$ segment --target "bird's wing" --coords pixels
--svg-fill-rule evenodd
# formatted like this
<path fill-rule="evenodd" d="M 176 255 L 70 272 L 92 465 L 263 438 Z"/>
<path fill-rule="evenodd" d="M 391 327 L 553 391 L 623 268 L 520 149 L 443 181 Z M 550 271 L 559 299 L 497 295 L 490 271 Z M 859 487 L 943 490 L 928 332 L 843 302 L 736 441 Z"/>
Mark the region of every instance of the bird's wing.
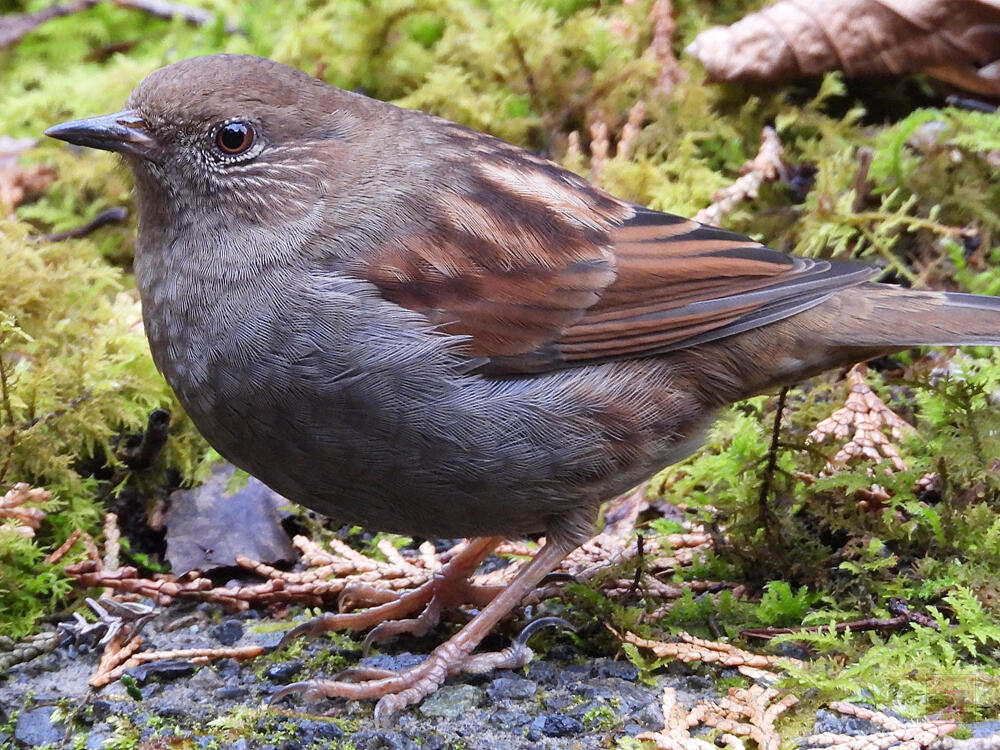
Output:
<path fill-rule="evenodd" d="M 494 375 L 534 372 L 618 358 L 650 355 L 717 339 L 779 320 L 811 307 L 838 290 L 871 278 L 878 272 L 869 266 L 799 258 L 774 251 L 744 236 L 644 208 L 610 196 L 574 174 L 512 146 L 475 132 L 457 128 L 457 138 L 465 138 L 466 161 L 449 189 L 438 191 L 412 233 L 401 232 L 370 249 L 352 270 L 376 285 L 387 299 L 424 314 L 446 332 L 468 336 L 473 355 L 489 359 L 484 370 Z"/>

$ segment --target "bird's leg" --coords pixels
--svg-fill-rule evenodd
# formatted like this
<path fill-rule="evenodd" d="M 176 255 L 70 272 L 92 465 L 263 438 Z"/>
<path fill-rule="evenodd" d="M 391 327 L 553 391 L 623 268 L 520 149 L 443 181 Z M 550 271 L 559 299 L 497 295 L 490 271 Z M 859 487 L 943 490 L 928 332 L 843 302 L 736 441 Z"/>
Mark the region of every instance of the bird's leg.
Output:
<path fill-rule="evenodd" d="M 359 612 L 326 613 L 297 626 L 286 633 L 279 644 L 279 649 L 301 636 L 314 638 L 330 631 L 374 629 L 365 640 L 366 648 L 372 641 L 380 641 L 402 632 L 422 635 L 436 625 L 442 611 L 457 603 L 465 603 L 464 595 L 472 588 L 468 580 L 482 561 L 502 541 L 501 537 L 474 538 L 428 581 L 415 589 L 381 604 Z"/>
<path fill-rule="evenodd" d="M 272 703 L 289 694 L 302 693 L 308 696 L 343 697 L 357 700 L 379 698 L 375 711 L 375 721 L 382 726 L 389 725 L 400 710 L 419 701 L 436 690 L 448 676 L 464 671 L 467 665 L 474 671 L 481 671 L 485 668 L 524 661 L 524 650 L 490 662 L 481 655 L 471 656 L 472 652 L 504 616 L 510 612 L 546 575 L 554 569 L 572 548 L 572 544 L 553 540 L 545 544 L 507 587 L 487 604 L 463 629 L 433 651 L 425 661 L 411 668 L 395 673 L 379 670 L 355 670 L 352 676 L 370 678 L 360 682 L 321 680 L 291 684 L 277 691 L 271 698 Z"/>

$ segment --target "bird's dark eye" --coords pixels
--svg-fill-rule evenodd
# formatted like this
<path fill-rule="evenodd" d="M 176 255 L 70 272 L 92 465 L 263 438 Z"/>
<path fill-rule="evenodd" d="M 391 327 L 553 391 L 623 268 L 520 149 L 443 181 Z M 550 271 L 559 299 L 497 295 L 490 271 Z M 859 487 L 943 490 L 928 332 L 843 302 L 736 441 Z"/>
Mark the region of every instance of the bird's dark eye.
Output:
<path fill-rule="evenodd" d="M 216 136 L 216 146 L 224 153 L 228 155 L 240 154 L 248 150 L 254 141 L 254 132 L 248 123 L 238 121 L 229 123 L 220 128 Z"/>

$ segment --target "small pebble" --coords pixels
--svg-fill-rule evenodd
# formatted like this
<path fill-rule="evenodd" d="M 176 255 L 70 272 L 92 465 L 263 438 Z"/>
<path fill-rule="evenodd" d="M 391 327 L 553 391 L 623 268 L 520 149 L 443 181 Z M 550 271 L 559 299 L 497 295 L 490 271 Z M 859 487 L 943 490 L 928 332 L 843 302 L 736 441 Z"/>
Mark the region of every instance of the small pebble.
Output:
<path fill-rule="evenodd" d="M 598 677 L 613 677 L 630 681 L 636 681 L 639 675 L 639 669 L 632 662 L 607 659 L 598 659 L 595 665 L 595 672 Z"/>
<path fill-rule="evenodd" d="M 210 629 L 210 634 L 224 646 L 232 646 L 243 637 L 244 633 L 243 625 L 238 621 L 234 619 L 228 619 Z"/>
<path fill-rule="evenodd" d="M 291 660 L 269 666 L 265 673 L 268 680 L 276 684 L 286 684 L 292 682 L 294 679 L 303 668 L 303 662 L 299 660 Z"/>
<path fill-rule="evenodd" d="M 584 731 L 583 723 L 571 717 L 560 714 L 551 714 L 537 717 L 531 725 L 531 729 L 539 732 L 543 735 L 549 737 L 564 737 L 580 733 Z"/>
<path fill-rule="evenodd" d="M 40 747 L 45 745 L 61 743 L 66 730 L 60 723 L 53 721 L 53 716 L 59 708 L 55 706 L 38 706 L 21 712 L 18 716 L 14 731 L 15 740 L 29 747 Z"/>
<path fill-rule="evenodd" d="M 351 736 L 350 740 L 356 750 L 419 750 L 419 746 L 399 732 L 382 729 L 377 730 L 369 729 L 360 731 Z"/>
<path fill-rule="evenodd" d="M 484 696 L 483 691 L 471 685 L 465 684 L 443 686 L 420 704 L 419 712 L 425 716 L 451 720 L 456 719 L 482 704 Z"/>
<path fill-rule="evenodd" d="M 528 679 L 516 677 L 500 677 L 492 681 L 487 689 L 487 693 L 491 699 L 495 701 L 507 699 L 516 700 L 523 700 L 532 698 L 536 694 L 537 686 L 535 682 Z"/>

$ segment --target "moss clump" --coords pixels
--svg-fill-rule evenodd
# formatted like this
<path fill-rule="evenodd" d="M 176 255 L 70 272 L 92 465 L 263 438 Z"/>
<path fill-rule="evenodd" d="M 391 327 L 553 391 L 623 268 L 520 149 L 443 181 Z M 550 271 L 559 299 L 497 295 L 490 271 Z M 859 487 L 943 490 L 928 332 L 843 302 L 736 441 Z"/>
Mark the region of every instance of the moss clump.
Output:
<path fill-rule="evenodd" d="M 122 431 L 141 431 L 150 410 L 173 402 L 168 388 L 153 366 L 142 331 L 138 301 L 122 272 L 103 261 L 91 241 L 52 243 L 32 239 L 27 224 L 0 219 L 0 265 L 6 270 L 0 277 L 0 443 L 0 483 L 22 481 L 51 490 L 53 498 L 47 507 L 48 517 L 37 541 L 0 531 L 0 612 L 0 634 L 19 635 L 29 632 L 41 614 L 51 611 L 55 600 L 67 593 L 68 585 L 56 569 L 44 562 L 45 549 L 62 541 L 76 528 L 94 530 L 100 515 L 98 480 L 90 467 L 99 468 L 111 459 L 110 442 Z M 201 444 L 181 419 L 168 460 L 183 471 L 192 473 Z"/>

